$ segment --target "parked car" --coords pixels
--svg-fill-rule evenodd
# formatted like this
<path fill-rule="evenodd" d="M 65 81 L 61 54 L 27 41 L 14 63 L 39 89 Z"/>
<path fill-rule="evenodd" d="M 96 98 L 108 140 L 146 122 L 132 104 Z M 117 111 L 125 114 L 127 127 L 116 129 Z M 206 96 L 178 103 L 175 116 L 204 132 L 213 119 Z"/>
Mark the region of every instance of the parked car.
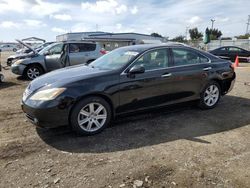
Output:
<path fill-rule="evenodd" d="M 16 52 L 17 51 L 17 47 L 15 45 L 11 44 L 3 44 L 1 45 L 0 46 L 0 52 L 11 51 Z"/>
<path fill-rule="evenodd" d="M 24 76 L 31 80 L 32 80 L 45 73 L 51 71 L 68 66 L 80 64 L 88 64 L 96 59 L 102 55 L 103 55 L 101 51 L 101 46 L 97 43 L 81 41 L 68 41 L 64 42 L 60 42 L 52 44 L 46 47 L 42 50 L 33 56 L 29 58 L 17 60 L 11 65 L 11 69 L 13 73 Z"/>
<path fill-rule="evenodd" d="M 250 51 L 234 46 L 224 46 L 210 51 L 209 52 L 223 59 L 229 60 L 233 62 L 234 61 L 235 61 L 237 55 L 239 57 L 239 61 L 242 62 L 248 62 L 248 60 L 250 57 Z"/>
<path fill-rule="evenodd" d="M 226 94 L 232 89 L 235 78 L 235 74 L 232 63 L 221 59 L 211 54 L 188 47 L 179 45 L 136 45 L 116 49 L 96 60 L 88 65 L 82 65 L 70 67 L 51 72 L 32 81 L 25 90 L 22 100 L 22 108 L 29 120 L 36 125 L 42 127 L 55 127 L 69 124 L 77 133 L 85 135 L 91 135 L 100 132 L 109 124 L 110 120 L 118 115 L 172 104 L 194 100 L 199 100 L 199 106 L 203 109 L 210 109 L 215 107 L 219 101 L 221 96 Z"/>
<path fill-rule="evenodd" d="M 4 80 L 4 76 L 1 72 L 2 70 L 1 61 L 0 63 L 0 82 L 3 82 Z"/>
<path fill-rule="evenodd" d="M 6 62 L 8 66 L 12 66 L 10 65 L 17 60 L 22 59 L 35 57 L 40 50 L 41 52 L 41 50 L 49 45 L 53 44 L 55 42 L 48 42 L 44 43 L 36 48 L 33 48 L 29 46 L 26 45 L 28 44 L 21 42 L 23 41 L 17 40 L 21 45 L 26 46 L 25 48 L 30 50 L 24 50 L 24 53 L 18 53 L 14 55 L 12 55 L 7 58 L 7 62 Z"/>

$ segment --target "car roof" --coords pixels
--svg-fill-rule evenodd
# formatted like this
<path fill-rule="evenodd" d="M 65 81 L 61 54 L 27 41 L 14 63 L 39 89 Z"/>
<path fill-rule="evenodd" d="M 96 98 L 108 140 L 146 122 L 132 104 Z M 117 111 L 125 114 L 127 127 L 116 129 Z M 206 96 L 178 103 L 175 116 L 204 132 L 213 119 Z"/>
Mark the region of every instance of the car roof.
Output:
<path fill-rule="evenodd" d="M 69 41 L 65 41 L 57 42 L 58 43 L 65 43 L 63 44 L 70 43 L 85 43 L 92 44 L 96 44 L 96 42 L 88 41 L 72 40 L 67 40 Z"/>
<path fill-rule="evenodd" d="M 122 47 L 120 49 L 135 51 L 141 52 L 144 51 L 155 48 L 164 47 L 179 47 L 177 46 L 184 47 L 190 47 L 186 45 L 181 43 L 175 43 L 169 42 L 171 43 L 154 44 L 144 44 L 134 45 Z"/>
<path fill-rule="evenodd" d="M 218 48 L 215 49 L 228 48 L 237 48 L 245 50 L 245 49 L 242 48 L 237 46 L 222 46 Z"/>

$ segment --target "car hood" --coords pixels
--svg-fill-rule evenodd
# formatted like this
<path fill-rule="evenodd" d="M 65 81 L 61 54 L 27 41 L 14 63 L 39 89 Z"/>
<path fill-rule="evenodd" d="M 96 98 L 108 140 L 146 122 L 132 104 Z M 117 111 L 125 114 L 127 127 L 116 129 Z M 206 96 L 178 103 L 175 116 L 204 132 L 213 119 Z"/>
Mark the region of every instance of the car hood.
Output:
<path fill-rule="evenodd" d="M 31 53 L 33 54 L 17 54 L 9 56 L 8 59 L 18 59 L 31 58 L 36 56 L 38 54 Z"/>
<path fill-rule="evenodd" d="M 37 53 L 32 47 L 25 43 L 17 39 L 16 40 L 17 42 L 21 44 L 35 53 Z"/>
<path fill-rule="evenodd" d="M 31 91 L 34 91 L 43 88 L 58 87 L 62 87 L 73 82 L 89 78 L 97 76 L 110 71 L 104 70 L 102 70 L 88 66 L 82 65 L 76 65 L 78 66 L 74 66 L 61 69 L 48 73 L 40 77 L 39 77 L 32 81 L 28 87 Z"/>

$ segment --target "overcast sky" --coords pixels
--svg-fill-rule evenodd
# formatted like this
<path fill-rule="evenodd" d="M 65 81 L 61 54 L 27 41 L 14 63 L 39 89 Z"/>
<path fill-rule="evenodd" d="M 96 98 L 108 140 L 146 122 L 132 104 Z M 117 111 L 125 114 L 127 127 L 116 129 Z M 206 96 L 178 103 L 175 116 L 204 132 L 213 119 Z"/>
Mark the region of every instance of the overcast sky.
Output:
<path fill-rule="evenodd" d="M 73 1 L 67 0 L 0 0 L 0 41 L 13 41 L 17 38 L 19 39 L 34 36 L 44 38 L 50 41 L 55 40 L 56 35 L 62 34 L 68 32 L 97 31 L 95 30 L 110 32 L 136 32 L 148 34 L 155 32 L 171 38 L 180 35 L 185 35 L 186 27 L 196 27 L 204 33 L 205 27 L 211 27 L 211 19 L 215 19 L 214 27 L 220 29 L 225 37 L 245 34 L 248 15 L 250 14 L 250 0 L 100 0 L 96 1 L 92 0 L 75 0 Z"/>

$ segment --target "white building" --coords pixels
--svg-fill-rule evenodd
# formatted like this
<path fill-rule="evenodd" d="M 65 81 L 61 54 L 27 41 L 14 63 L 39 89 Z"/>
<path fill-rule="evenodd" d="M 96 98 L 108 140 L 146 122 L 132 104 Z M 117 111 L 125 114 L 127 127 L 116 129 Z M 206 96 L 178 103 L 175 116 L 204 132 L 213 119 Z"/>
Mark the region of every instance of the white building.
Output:
<path fill-rule="evenodd" d="M 135 33 L 116 33 L 96 32 L 80 32 L 78 33 L 68 33 L 57 36 L 56 39 L 58 41 L 78 40 L 82 40 L 98 42 L 102 44 L 105 49 L 109 51 L 119 47 L 137 44 L 146 44 L 159 43 L 166 42 L 164 38 L 160 37 L 154 37 L 150 35 Z"/>

